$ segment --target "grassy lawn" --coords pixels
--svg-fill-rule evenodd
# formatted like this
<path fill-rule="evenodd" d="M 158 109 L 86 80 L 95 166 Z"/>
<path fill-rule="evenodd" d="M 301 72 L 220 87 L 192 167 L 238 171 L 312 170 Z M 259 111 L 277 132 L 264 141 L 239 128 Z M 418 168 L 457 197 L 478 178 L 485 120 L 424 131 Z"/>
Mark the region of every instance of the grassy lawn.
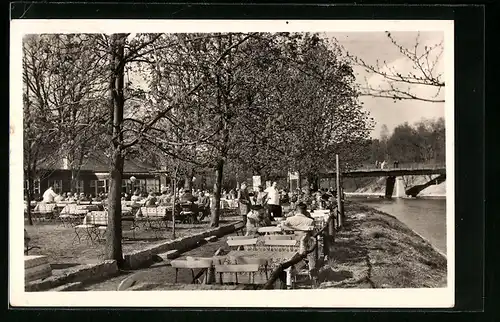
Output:
<path fill-rule="evenodd" d="M 337 233 L 333 257 L 324 266 L 320 274 L 320 280 L 324 282 L 322 287 L 363 288 L 425 288 L 446 287 L 447 279 L 447 259 L 440 254 L 427 242 L 394 217 L 365 206 L 349 202 L 346 206 L 347 221 L 344 229 Z"/>
<path fill-rule="evenodd" d="M 61 269 L 82 264 L 96 263 L 103 260 L 104 256 L 104 242 L 98 242 L 90 243 L 84 240 L 80 243 L 77 241 L 73 241 L 75 234 L 74 228 L 64 227 L 56 223 L 36 223 L 32 226 L 24 225 L 31 239 L 31 244 L 40 247 L 40 249 L 34 249 L 29 252 L 30 255 L 46 255 L 54 270 Z M 168 230 L 162 230 L 157 239 L 153 231 L 142 228 L 135 230 L 135 237 L 128 223 L 123 223 L 123 252 L 126 253 L 135 250 L 139 250 L 172 239 L 172 232 L 170 223 Z M 209 229 L 209 222 L 205 221 L 201 224 L 176 224 L 176 236 L 177 238 Z M 238 221 L 241 217 L 222 217 L 220 224 L 222 225 Z"/>

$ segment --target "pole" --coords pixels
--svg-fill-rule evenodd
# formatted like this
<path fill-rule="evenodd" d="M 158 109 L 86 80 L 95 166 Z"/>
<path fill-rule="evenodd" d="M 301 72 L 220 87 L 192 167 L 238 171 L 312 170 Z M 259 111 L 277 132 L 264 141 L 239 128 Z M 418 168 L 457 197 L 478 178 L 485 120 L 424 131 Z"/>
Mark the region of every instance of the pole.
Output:
<path fill-rule="evenodd" d="M 337 196 L 337 221 L 338 227 L 342 227 L 343 223 L 343 219 L 341 215 L 341 196 L 342 190 L 340 184 L 340 172 L 339 157 L 337 153 L 336 156 L 336 176 Z"/>
<path fill-rule="evenodd" d="M 177 180 L 177 169 L 178 171 L 177 165 L 174 172 L 173 181 L 173 189 L 172 208 L 172 239 L 176 239 L 175 224 L 175 216 L 176 204 L 176 200 Z"/>

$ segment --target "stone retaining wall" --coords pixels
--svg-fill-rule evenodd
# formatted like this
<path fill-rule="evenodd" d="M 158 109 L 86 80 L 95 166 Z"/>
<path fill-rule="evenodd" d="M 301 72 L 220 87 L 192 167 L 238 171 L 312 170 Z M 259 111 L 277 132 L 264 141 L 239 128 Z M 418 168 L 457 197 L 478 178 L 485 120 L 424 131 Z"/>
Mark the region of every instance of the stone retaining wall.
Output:
<path fill-rule="evenodd" d="M 62 285 L 79 282 L 87 282 L 98 281 L 109 277 L 116 276 L 119 272 L 117 264 L 115 260 L 106 260 L 97 264 L 80 265 L 66 270 L 62 275 L 55 275 L 42 280 L 34 281 L 26 284 L 25 289 L 27 292 L 36 291 L 44 291 L 56 288 Z"/>
<path fill-rule="evenodd" d="M 147 266 L 153 263 L 153 256 L 162 253 L 172 250 L 177 250 L 181 252 L 196 246 L 199 242 L 210 236 L 215 236 L 220 237 L 240 229 L 244 227 L 243 222 L 239 222 L 211 229 L 206 231 L 190 235 L 172 240 L 140 250 L 131 252 L 124 255 L 125 266 L 129 269 L 135 269 Z"/>

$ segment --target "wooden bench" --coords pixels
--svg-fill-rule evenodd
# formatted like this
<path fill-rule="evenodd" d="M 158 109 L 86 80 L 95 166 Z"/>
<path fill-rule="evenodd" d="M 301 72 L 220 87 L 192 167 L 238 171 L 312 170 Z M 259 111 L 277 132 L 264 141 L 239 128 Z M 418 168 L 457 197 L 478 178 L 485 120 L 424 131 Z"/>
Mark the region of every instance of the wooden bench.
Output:
<path fill-rule="evenodd" d="M 200 280 L 196 279 L 196 275 L 194 271 L 196 269 L 200 269 L 205 270 L 205 281 L 208 277 L 208 271 L 213 265 L 213 259 L 196 259 L 191 258 L 190 260 L 174 260 L 170 262 L 171 266 L 175 269 L 175 278 L 174 283 L 177 283 L 178 277 L 178 273 L 179 269 L 190 269 L 192 274 L 192 284 L 196 284 Z"/>
<path fill-rule="evenodd" d="M 238 264 L 234 265 L 215 265 L 215 271 L 219 276 L 220 280 L 220 284 L 224 284 L 224 275 L 227 274 L 233 275 L 235 280 L 235 284 L 239 284 L 238 275 L 242 273 L 249 275 L 249 283 L 254 285 L 254 279 L 255 273 L 259 272 L 259 264 Z"/>
<path fill-rule="evenodd" d="M 282 229 L 279 227 L 261 227 L 257 229 L 258 233 L 265 234 L 280 234 L 282 233 Z"/>
<path fill-rule="evenodd" d="M 246 250 L 250 250 L 255 249 L 258 240 L 257 238 L 253 238 L 249 239 L 248 238 L 244 239 L 230 239 L 226 241 L 228 245 L 231 249 L 238 250 L 242 248 Z"/>
<path fill-rule="evenodd" d="M 287 240 L 282 240 L 266 239 L 264 242 L 264 249 L 274 251 L 298 251 L 300 247 L 300 241 L 295 239 Z"/>
<path fill-rule="evenodd" d="M 265 235 L 264 238 L 266 240 L 293 240 L 295 236 L 291 235 Z"/>

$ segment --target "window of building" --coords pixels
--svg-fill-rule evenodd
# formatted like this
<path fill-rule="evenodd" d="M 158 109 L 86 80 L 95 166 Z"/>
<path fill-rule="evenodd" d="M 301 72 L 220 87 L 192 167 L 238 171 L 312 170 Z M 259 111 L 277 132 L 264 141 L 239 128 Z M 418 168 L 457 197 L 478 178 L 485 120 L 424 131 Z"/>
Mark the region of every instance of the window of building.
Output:
<path fill-rule="evenodd" d="M 154 179 L 146 179 L 147 192 L 154 191 L 154 192 L 158 192 L 160 189 L 159 185 L 159 181 L 157 179 L 153 178 Z"/>
<path fill-rule="evenodd" d="M 134 184 L 135 188 L 135 189 L 139 189 L 139 191 L 143 193 L 146 192 L 147 192 L 146 185 L 146 180 L 144 179 L 137 179 Z"/>
<path fill-rule="evenodd" d="M 33 190 L 34 194 L 40 194 L 40 181 L 39 179 L 35 179 L 33 183 L 34 185 Z M 24 183 L 24 189 L 27 193 L 28 187 L 28 180 L 25 180 Z"/>
<path fill-rule="evenodd" d="M 53 187 L 53 191 L 57 193 L 57 194 L 61 194 L 62 192 L 62 180 L 48 180 L 48 184 L 49 188 L 51 186 Z"/>
<path fill-rule="evenodd" d="M 94 195 L 96 196 L 100 193 L 107 193 L 107 181 L 105 180 L 91 180 L 90 184 L 91 190 L 92 190 Z"/>
<path fill-rule="evenodd" d="M 84 181 L 82 180 L 77 180 L 75 183 L 75 192 L 78 193 L 83 193 L 84 191 Z"/>

